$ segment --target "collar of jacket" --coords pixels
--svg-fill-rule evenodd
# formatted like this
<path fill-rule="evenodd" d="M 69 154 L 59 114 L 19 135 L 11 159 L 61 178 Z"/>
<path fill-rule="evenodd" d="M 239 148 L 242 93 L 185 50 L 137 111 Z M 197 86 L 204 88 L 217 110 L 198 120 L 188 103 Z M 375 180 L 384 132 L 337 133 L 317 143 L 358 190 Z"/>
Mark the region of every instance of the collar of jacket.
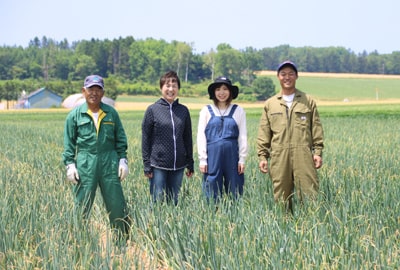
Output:
<path fill-rule="evenodd" d="M 302 92 L 300 91 L 296 88 L 295 91 L 295 97 L 300 97 L 302 96 Z M 282 90 L 281 92 L 277 94 L 277 98 L 281 100 L 283 97 Z"/>
<path fill-rule="evenodd" d="M 160 105 L 164 105 L 171 106 L 169 105 L 175 106 L 179 104 L 179 99 L 173 100 L 175 101 L 171 104 L 163 98 L 160 98 L 157 103 L 162 104 Z"/>
<path fill-rule="evenodd" d="M 101 110 L 105 112 L 106 113 L 110 111 L 109 108 L 110 107 L 102 102 L 100 102 L 100 106 Z M 81 105 L 82 111 L 80 112 L 87 112 L 88 110 L 88 106 L 86 102 L 85 102 Z"/>

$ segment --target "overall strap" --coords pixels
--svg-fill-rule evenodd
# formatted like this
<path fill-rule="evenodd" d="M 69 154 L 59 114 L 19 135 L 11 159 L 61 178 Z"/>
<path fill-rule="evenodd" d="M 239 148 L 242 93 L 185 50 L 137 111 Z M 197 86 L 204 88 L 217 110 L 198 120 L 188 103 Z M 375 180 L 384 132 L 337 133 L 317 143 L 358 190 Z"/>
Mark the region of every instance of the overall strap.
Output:
<path fill-rule="evenodd" d="M 232 117 L 238 105 L 237 104 L 233 104 L 232 108 L 229 114 L 229 117 Z"/>
<path fill-rule="evenodd" d="M 212 117 L 214 117 L 215 116 L 212 108 L 211 105 L 207 105 L 209 111 Z"/>

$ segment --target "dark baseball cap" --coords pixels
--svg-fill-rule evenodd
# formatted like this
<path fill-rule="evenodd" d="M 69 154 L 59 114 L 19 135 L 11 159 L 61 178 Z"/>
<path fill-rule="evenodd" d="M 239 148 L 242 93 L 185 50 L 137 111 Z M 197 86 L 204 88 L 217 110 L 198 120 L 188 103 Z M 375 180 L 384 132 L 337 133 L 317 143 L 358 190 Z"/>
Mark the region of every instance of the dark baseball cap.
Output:
<path fill-rule="evenodd" d="M 289 66 L 294 70 L 296 74 L 298 73 L 297 66 L 291 61 L 288 60 L 283 62 L 278 66 L 277 73 L 279 73 L 279 71 L 285 67 Z"/>
<path fill-rule="evenodd" d="M 98 75 L 90 75 L 88 76 L 87 76 L 84 82 L 84 86 L 85 88 L 89 88 L 96 85 L 104 89 L 104 81 L 102 77 Z"/>

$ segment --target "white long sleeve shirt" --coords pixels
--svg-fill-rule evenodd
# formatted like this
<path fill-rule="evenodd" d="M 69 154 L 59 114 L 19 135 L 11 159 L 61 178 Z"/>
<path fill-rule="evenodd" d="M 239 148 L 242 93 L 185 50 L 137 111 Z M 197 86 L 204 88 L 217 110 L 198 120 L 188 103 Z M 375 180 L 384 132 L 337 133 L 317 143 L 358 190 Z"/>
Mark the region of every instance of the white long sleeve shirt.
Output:
<path fill-rule="evenodd" d="M 205 133 L 205 129 L 211 117 L 210 113 L 207 106 L 204 106 L 201 110 L 199 115 L 199 119 L 197 137 L 197 144 L 199 161 L 200 165 L 207 165 L 207 141 Z M 236 122 L 238 126 L 239 132 L 238 142 L 239 148 L 239 163 L 244 165 L 248 152 L 247 136 L 246 119 L 246 115 L 244 110 L 238 105 L 232 117 Z M 228 116 L 232 108 L 232 104 L 225 110 L 219 110 L 214 104 L 210 104 L 213 110 L 215 116 Z"/>

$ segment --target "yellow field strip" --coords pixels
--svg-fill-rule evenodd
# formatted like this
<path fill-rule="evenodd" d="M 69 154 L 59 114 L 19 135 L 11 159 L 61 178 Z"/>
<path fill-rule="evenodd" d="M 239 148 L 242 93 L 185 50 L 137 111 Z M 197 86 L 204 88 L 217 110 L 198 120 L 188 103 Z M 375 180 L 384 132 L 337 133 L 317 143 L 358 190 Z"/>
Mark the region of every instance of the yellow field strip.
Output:
<path fill-rule="evenodd" d="M 328 101 L 316 100 L 318 106 L 335 106 L 340 105 L 351 106 L 355 105 L 382 104 L 380 105 L 387 104 L 400 104 L 400 99 L 386 99 L 384 100 L 369 100 L 351 101 L 347 102 L 341 101 Z M 119 110 L 134 110 L 143 111 L 152 103 L 140 102 L 116 102 L 116 108 Z M 244 102 L 246 103 L 234 102 L 245 108 L 262 108 L 264 102 L 258 102 L 252 103 Z M 192 110 L 200 110 L 204 106 L 210 103 L 185 103 L 183 104 Z"/>
<path fill-rule="evenodd" d="M 380 79 L 400 79 L 400 75 L 375 74 L 366 74 L 344 73 L 328 73 L 308 72 L 299 72 L 299 77 L 314 77 L 335 78 L 366 78 L 373 79 L 371 78 Z M 267 76 L 276 76 L 278 72 L 269 70 L 265 70 L 263 71 L 256 71 L 255 73 L 256 75 Z"/>

